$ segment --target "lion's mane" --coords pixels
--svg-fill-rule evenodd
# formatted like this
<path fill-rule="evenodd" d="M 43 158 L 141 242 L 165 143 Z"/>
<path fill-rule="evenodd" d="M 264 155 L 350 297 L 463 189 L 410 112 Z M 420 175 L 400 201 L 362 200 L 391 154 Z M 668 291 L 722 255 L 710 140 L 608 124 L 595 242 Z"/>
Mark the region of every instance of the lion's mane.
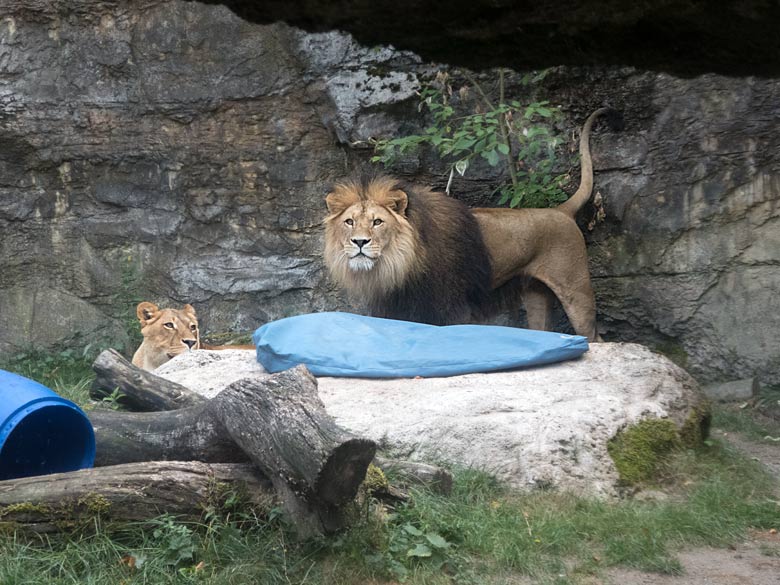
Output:
<path fill-rule="evenodd" d="M 468 321 L 473 313 L 482 311 L 488 302 L 491 284 L 491 263 L 478 223 L 466 205 L 441 193 L 419 188 L 385 176 L 363 175 L 338 184 L 329 198 L 330 215 L 325 219 L 325 261 L 335 281 L 347 290 L 357 300 L 365 303 L 371 315 L 375 316 L 441 325 Z M 392 215 L 393 238 L 385 247 L 375 266 L 369 270 L 350 270 L 343 250 L 342 215 L 356 204 L 365 213 L 367 202 L 379 205 Z M 401 210 L 398 203 L 399 196 L 406 200 Z"/>

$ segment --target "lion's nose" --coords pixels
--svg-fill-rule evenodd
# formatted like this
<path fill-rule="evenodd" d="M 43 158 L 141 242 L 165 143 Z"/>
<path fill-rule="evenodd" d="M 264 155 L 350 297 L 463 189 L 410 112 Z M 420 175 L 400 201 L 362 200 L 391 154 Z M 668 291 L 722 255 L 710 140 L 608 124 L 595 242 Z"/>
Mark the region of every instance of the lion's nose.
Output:
<path fill-rule="evenodd" d="M 351 241 L 356 245 L 357 245 L 360 250 L 363 246 L 367 244 L 372 240 L 368 239 L 361 239 L 353 238 Z"/>
<path fill-rule="evenodd" d="M 193 339 L 184 339 L 183 342 L 185 344 L 189 347 L 188 348 L 192 349 L 193 347 L 197 342 L 197 340 Z"/>

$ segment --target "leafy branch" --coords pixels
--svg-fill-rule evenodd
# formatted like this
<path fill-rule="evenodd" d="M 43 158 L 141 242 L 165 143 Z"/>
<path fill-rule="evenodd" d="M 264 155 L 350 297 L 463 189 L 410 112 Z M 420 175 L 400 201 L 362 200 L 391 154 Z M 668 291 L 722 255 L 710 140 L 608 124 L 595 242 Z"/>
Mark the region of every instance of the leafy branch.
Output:
<path fill-rule="evenodd" d="M 450 179 L 447 191 L 455 173 L 463 177 L 476 159 L 482 158 L 492 167 L 498 167 L 509 179 L 498 186 L 496 191 L 500 193 L 499 204 L 507 204 L 511 207 L 540 207 L 554 205 L 567 198 L 561 187 L 566 175 L 554 175 L 555 150 L 560 142 L 550 129 L 559 112 L 547 101 L 539 101 L 523 104 L 517 100 L 507 100 L 505 93 L 505 69 L 498 72 L 498 95 L 495 101 L 472 76 L 464 74 L 471 86 L 464 86 L 458 91 L 459 107 L 455 107 L 451 98 L 454 93 L 447 74 L 440 72 L 435 81 L 421 88 L 419 111 L 427 109 L 433 121 L 422 133 L 376 141 L 374 161 L 390 166 L 400 158 L 415 151 L 424 145 L 431 147 L 436 154 L 449 165 Z M 522 82 L 526 85 L 537 82 L 544 77 L 543 73 L 524 76 Z M 474 99 L 470 100 L 470 95 L 476 92 Z"/>

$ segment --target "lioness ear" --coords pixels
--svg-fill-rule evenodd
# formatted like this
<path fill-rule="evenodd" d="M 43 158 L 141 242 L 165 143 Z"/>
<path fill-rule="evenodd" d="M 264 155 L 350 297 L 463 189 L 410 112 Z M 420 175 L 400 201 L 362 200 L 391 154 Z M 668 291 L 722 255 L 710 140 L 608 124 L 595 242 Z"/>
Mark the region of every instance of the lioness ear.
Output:
<path fill-rule="evenodd" d="M 358 200 L 358 198 L 354 193 L 347 191 L 337 190 L 328 194 L 325 199 L 328 210 L 331 214 L 336 215 L 344 211 Z"/>
<path fill-rule="evenodd" d="M 408 196 L 403 190 L 392 190 L 387 195 L 387 199 L 386 206 L 400 215 L 404 215 L 408 205 Z"/>
<path fill-rule="evenodd" d="M 187 313 L 193 317 L 193 318 L 197 318 L 197 316 L 194 308 L 190 304 L 186 304 L 182 309 L 183 312 Z"/>
<path fill-rule="evenodd" d="M 149 321 L 153 320 L 159 311 L 157 306 L 150 302 L 141 302 L 137 307 L 137 316 L 140 322 L 142 327 L 146 325 Z"/>

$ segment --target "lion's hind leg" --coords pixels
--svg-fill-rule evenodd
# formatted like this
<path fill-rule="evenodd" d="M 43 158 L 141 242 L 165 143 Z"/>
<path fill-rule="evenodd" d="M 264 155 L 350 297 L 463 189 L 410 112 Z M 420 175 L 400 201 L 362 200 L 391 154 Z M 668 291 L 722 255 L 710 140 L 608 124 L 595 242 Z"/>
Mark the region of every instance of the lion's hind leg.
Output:
<path fill-rule="evenodd" d="M 577 334 L 585 337 L 592 342 L 598 342 L 603 341 L 597 332 L 596 321 L 595 297 L 592 287 L 586 261 L 577 263 L 566 263 L 566 272 L 558 271 L 540 270 L 533 275 L 548 287 L 560 301 L 572 326 Z"/>

